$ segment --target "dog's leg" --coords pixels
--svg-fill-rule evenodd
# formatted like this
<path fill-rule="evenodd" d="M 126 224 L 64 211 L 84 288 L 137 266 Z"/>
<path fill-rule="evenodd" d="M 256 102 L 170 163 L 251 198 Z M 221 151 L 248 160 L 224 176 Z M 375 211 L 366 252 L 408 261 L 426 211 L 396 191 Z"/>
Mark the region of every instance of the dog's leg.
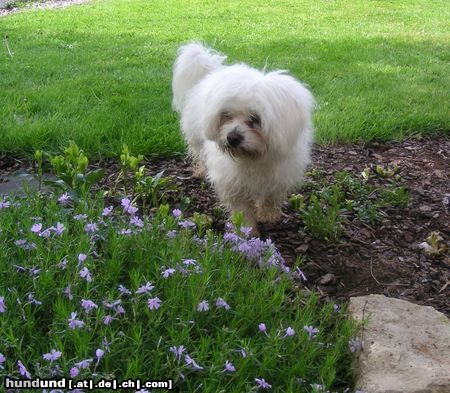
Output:
<path fill-rule="evenodd" d="M 275 223 L 279 221 L 281 217 L 281 209 L 282 201 L 278 198 L 269 198 L 264 200 L 257 203 L 256 210 L 256 221 L 264 223 Z"/>
<path fill-rule="evenodd" d="M 198 159 L 193 162 L 193 177 L 196 178 L 205 178 L 206 176 L 206 167 L 204 163 L 199 159 Z"/>
<path fill-rule="evenodd" d="M 255 206 L 253 202 L 246 203 L 242 203 L 242 201 L 238 202 L 240 203 L 235 203 L 231 204 L 231 214 L 242 212 L 244 217 L 244 225 L 252 228 L 252 233 L 251 231 L 252 236 L 258 237 L 260 235 L 255 217 L 254 210 L 255 212 Z"/>

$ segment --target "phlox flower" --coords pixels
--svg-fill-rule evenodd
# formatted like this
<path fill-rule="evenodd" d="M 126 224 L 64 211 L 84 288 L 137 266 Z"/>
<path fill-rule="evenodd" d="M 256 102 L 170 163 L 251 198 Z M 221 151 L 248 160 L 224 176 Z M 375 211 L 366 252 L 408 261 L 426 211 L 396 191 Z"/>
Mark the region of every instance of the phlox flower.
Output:
<path fill-rule="evenodd" d="M 4 313 L 6 310 L 6 308 L 4 296 L 0 296 L 0 313 Z"/>
<path fill-rule="evenodd" d="M 58 198 L 58 203 L 59 201 L 62 205 L 66 205 L 71 198 L 70 197 L 67 192 L 63 194 Z"/>
<path fill-rule="evenodd" d="M 226 310 L 230 310 L 231 307 L 229 305 L 224 299 L 219 297 L 216 301 L 216 307 L 220 308 L 224 308 Z"/>
<path fill-rule="evenodd" d="M 23 376 L 29 378 L 27 379 L 31 379 L 31 374 L 29 372 L 20 360 L 18 360 L 17 363 L 19 369 L 19 373 Z"/>
<path fill-rule="evenodd" d="M 98 307 L 99 306 L 92 301 L 93 300 L 86 299 L 82 299 L 81 301 L 81 305 L 87 313 L 90 313 L 93 309 L 97 309 Z"/>
<path fill-rule="evenodd" d="M 161 300 L 157 297 L 153 298 L 148 299 L 148 308 L 151 310 L 155 310 L 159 309 L 161 304 Z"/>
<path fill-rule="evenodd" d="M 65 230 L 66 229 L 63 223 L 57 222 L 56 227 L 54 227 L 48 228 L 53 231 L 57 236 L 61 236 Z"/>
<path fill-rule="evenodd" d="M 225 367 L 224 365 L 224 370 L 222 371 L 229 372 L 235 372 L 236 370 L 233 364 L 227 360 L 226 359 Z"/>
<path fill-rule="evenodd" d="M 142 294 L 147 293 L 154 289 L 154 286 L 149 282 L 146 283 L 146 284 L 138 288 L 135 293 L 138 294 Z"/>
<path fill-rule="evenodd" d="M 176 237 L 177 233 L 177 231 L 175 230 L 171 230 L 167 232 L 167 237 L 170 239 L 172 239 Z"/>
<path fill-rule="evenodd" d="M 195 360 L 191 358 L 187 353 L 185 356 L 185 361 L 186 365 L 190 366 L 193 370 L 198 371 L 203 370 L 203 367 L 197 364 Z"/>
<path fill-rule="evenodd" d="M 132 292 L 124 286 L 121 283 L 118 288 L 119 292 L 123 295 L 131 295 Z"/>
<path fill-rule="evenodd" d="M 109 217 L 111 214 L 113 210 L 113 206 L 109 206 L 109 207 L 104 208 L 102 214 L 103 217 Z"/>
<path fill-rule="evenodd" d="M 75 364 L 76 367 L 80 369 L 84 369 L 89 368 L 90 364 L 94 361 L 92 360 L 94 359 L 90 358 L 81 361 Z"/>
<path fill-rule="evenodd" d="M 73 218 L 78 221 L 87 219 L 88 215 L 87 217 L 87 214 L 77 214 L 79 215 L 75 215 Z"/>
<path fill-rule="evenodd" d="M 125 212 L 131 215 L 135 215 L 135 214 L 138 210 L 138 208 L 134 207 L 131 202 L 128 198 L 124 198 L 121 200 L 121 204 L 123 208 L 124 212 Z"/>
<path fill-rule="evenodd" d="M 183 220 L 178 222 L 179 226 L 180 226 L 185 229 L 194 228 L 196 227 L 196 224 L 190 220 Z"/>
<path fill-rule="evenodd" d="M 179 209 L 175 209 L 172 211 L 172 215 L 176 218 L 179 218 L 182 214 L 181 210 Z"/>
<path fill-rule="evenodd" d="M 112 323 L 115 318 L 110 315 L 106 315 L 105 317 L 104 315 L 103 321 L 104 325 L 108 325 Z"/>
<path fill-rule="evenodd" d="M 130 224 L 134 225 L 135 226 L 140 228 L 144 227 L 144 223 L 143 220 L 136 216 L 132 216 L 130 219 Z"/>
<path fill-rule="evenodd" d="M 258 388 L 265 389 L 269 389 L 273 386 L 268 383 L 262 378 L 255 378 L 255 381 L 258 386 Z"/>
<path fill-rule="evenodd" d="M 283 337 L 290 337 L 295 335 L 295 330 L 293 328 L 289 327 L 286 330 L 285 336 Z"/>
<path fill-rule="evenodd" d="M 197 311 L 201 312 L 205 312 L 209 310 L 209 305 L 208 301 L 204 300 L 200 302 L 197 307 Z"/>
<path fill-rule="evenodd" d="M 169 269 L 165 269 L 161 274 L 163 278 L 167 278 L 174 274 L 176 271 L 176 270 L 172 268 L 167 268 Z"/>
<path fill-rule="evenodd" d="M 58 351 L 54 349 L 53 348 L 50 352 L 43 355 L 43 359 L 52 362 L 57 360 L 61 357 L 62 353 L 61 351 Z"/>
<path fill-rule="evenodd" d="M 71 316 L 68 320 L 69 324 L 69 328 L 72 329 L 80 328 L 85 326 L 85 324 L 83 321 L 79 320 L 76 319 L 77 315 L 77 312 L 71 312 Z"/>
<path fill-rule="evenodd" d="M 85 232 L 88 233 L 94 233 L 98 231 L 98 225 L 94 222 L 90 222 L 92 223 L 87 223 L 84 228 Z"/>
<path fill-rule="evenodd" d="M 35 233 L 39 233 L 41 231 L 42 227 L 42 223 L 36 223 L 34 224 L 33 224 L 31 228 L 31 232 Z"/>
<path fill-rule="evenodd" d="M 80 277 L 85 279 L 87 283 L 92 281 L 92 277 L 87 267 L 84 267 L 79 273 Z"/>
<path fill-rule="evenodd" d="M 265 323 L 260 323 L 258 326 L 259 331 L 263 333 L 267 336 L 268 334 L 266 330 L 266 326 Z"/>
<path fill-rule="evenodd" d="M 184 351 L 185 353 L 185 347 L 182 345 L 178 346 L 180 347 L 173 346 L 169 348 L 169 351 L 173 353 L 177 359 L 177 360 L 181 360 L 183 353 Z"/>
<path fill-rule="evenodd" d="M 6 357 L 1 353 L 0 354 L 0 367 L 2 367 L 2 364 L 6 361 Z"/>
<path fill-rule="evenodd" d="M 78 376 L 80 372 L 78 368 L 76 367 L 72 367 L 70 370 L 70 377 L 72 378 L 76 378 Z"/>
<path fill-rule="evenodd" d="M 318 332 L 319 334 L 319 329 L 315 328 L 312 326 L 304 326 L 304 331 L 306 331 L 310 340 L 314 338 L 317 334 Z"/>
<path fill-rule="evenodd" d="M 0 209 L 5 209 L 10 207 L 11 205 L 12 204 L 8 201 L 5 200 L 1 201 L 0 202 Z"/>
<path fill-rule="evenodd" d="M 104 356 L 104 350 L 103 350 L 99 348 L 100 349 L 97 349 L 95 353 L 96 353 L 97 363 L 98 364 L 103 356 Z"/>

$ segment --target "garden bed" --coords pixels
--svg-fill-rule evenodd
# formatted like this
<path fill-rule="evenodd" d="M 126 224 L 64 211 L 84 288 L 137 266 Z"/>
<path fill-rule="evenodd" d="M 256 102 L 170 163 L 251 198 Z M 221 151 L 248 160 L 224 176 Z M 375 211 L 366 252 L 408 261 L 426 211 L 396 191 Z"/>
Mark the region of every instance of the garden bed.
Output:
<path fill-rule="evenodd" d="M 310 289 L 317 289 L 322 296 L 342 300 L 355 296 L 377 293 L 408 300 L 419 304 L 432 306 L 450 316 L 448 299 L 450 294 L 450 259 L 447 251 L 435 256 L 427 255 L 419 245 L 425 242 L 430 233 L 438 231 L 447 244 L 450 237 L 449 205 L 450 187 L 448 172 L 449 163 L 450 140 L 444 136 L 396 142 L 315 147 L 313 157 L 314 162 L 301 192 L 306 196 L 316 181 L 318 171 L 331 183 L 336 182 L 334 175 L 342 169 L 361 179 L 361 172 L 366 168 L 371 168 L 369 180 L 381 186 L 390 184 L 393 179 L 375 175 L 376 166 L 386 167 L 393 164 L 398 166 L 398 183 L 407 188 L 412 196 L 407 208 L 391 207 L 382 210 L 380 219 L 376 225 L 370 225 L 351 217 L 345 222 L 343 235 L 336 241 L 317 240 L 307 234 L 300 214 L 285 203 L 281 224 L 262 227 L 262 236 L 272 238 L 287 262 L 293 264 L 298 257 L 302 258 L 302 269 L 307 277 L 306 286 Z M 171 195 L 171 206 L 176 207 L 189 198 L 188 212 L 203 212 L 212 217 L 214 230 L 223 231 L 225 222 L 224 217 L 217 217 L 217 201 L 212 190 L 205 182 L 192 177 L 190 163 L 181 157 L 167 160 L 147 160 L 146 165 L 152 175 L 163 170 L 165 176 L 173 176 L 179 190 Z M 18 170 L 30 167 L 30 163 L 16 160 L 3 156 L 0 160 L 0 179 Z M 108 170 L 103 185 L 111 185 L 119 170 L 117 161 L 106 160 L 96 164 Z"/>

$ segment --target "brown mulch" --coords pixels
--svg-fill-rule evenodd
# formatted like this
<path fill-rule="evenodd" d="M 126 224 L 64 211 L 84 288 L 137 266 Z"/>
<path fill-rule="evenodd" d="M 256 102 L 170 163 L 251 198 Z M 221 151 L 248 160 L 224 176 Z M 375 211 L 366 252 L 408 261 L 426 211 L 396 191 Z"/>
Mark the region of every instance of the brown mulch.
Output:
<path fill-rule="evenodd" d="M 450 196 L 450 137 L 424 138 L 399 142 L 340 145 L 325 147 L 315 146 L 312 169 L 320 169 L 329 182 L 335 182 L 334 173 L 344 170 L 358 176 L 366 167 L 373 168 L 377 165 L 398 165 L 401 179 L 397 183 L 404 186 L 411 192 L 411 202 L 407 208 L 388 208 L 383 210 L 380 222 L 374 227 L 357 220 L 349 220 L 345 225 L 345 233 L 338 242 L 317 241 L 306 234 L 300 216 L 285 203 L 283 210 L 283 219 L 279 224 L 262 227 L 262 235 L 273 240 L 288 263 L 293 263 L 299 255 L 303 258 L 302 270 L 308 278 L 306 286 L 317 291 L 325 298 L 346 300 L 350 297 L 378 293 L 411 301 L 418 304 L 432 306 L 450 317 L 450 257 L 448 251 L 439 256 L 430 256 L 417 246 L 424 241 L 431 232 L 438 231 L 448 246 L 450 238 L 449 200 Z M 178 188 L 171 205 L 175 208 L 184 196 L 190 199 L 188 214 L 197 211 L 213 216 L 213 209 L 218 206 L 213 190 L 203 181 L 193 178 L 189 163 L 183 157 L 156 161 L 147 161 L 146 165 L 152 175 L 164 169 L 164 176 L 173 176 Z M 0 178 L 7 173 L 26 166 L 26 164 L 0 156 Z M 116 177 L 118 168 L 117 163 L 109 161 L 97 164 L 107 169 L 106 185 Z M 224 219 L 215 217 L 213 226 L 216 230 L 223 231 Z M 380 177 L 375 180 L 380 184 L 391 182 Z M 298 191 L 308 194 L 308 187 Z M 306 185 L 314 180 L 306 177 Z"/>

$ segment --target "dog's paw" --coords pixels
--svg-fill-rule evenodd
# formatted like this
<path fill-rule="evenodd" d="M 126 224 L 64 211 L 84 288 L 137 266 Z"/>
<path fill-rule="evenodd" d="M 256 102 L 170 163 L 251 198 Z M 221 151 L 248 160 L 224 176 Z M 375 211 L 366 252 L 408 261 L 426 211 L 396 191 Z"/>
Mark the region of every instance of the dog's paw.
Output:
<path fill-rule="evenodd" d="M 197 164 L 194 165 L 193 170 L 193 177 L 195 178 L 202 179 L 206 177 L 206 167 L 202 164 L 197 163 Z"/>
<path fill-rule="evenodd" d="M 257 222 L 265 223 L 269 223 L 273 224 L 278 222 L 281 218 L 281 208 L 275 204 L 271 202 L 263 202 L 256 207 L 255 216 Z"/>

